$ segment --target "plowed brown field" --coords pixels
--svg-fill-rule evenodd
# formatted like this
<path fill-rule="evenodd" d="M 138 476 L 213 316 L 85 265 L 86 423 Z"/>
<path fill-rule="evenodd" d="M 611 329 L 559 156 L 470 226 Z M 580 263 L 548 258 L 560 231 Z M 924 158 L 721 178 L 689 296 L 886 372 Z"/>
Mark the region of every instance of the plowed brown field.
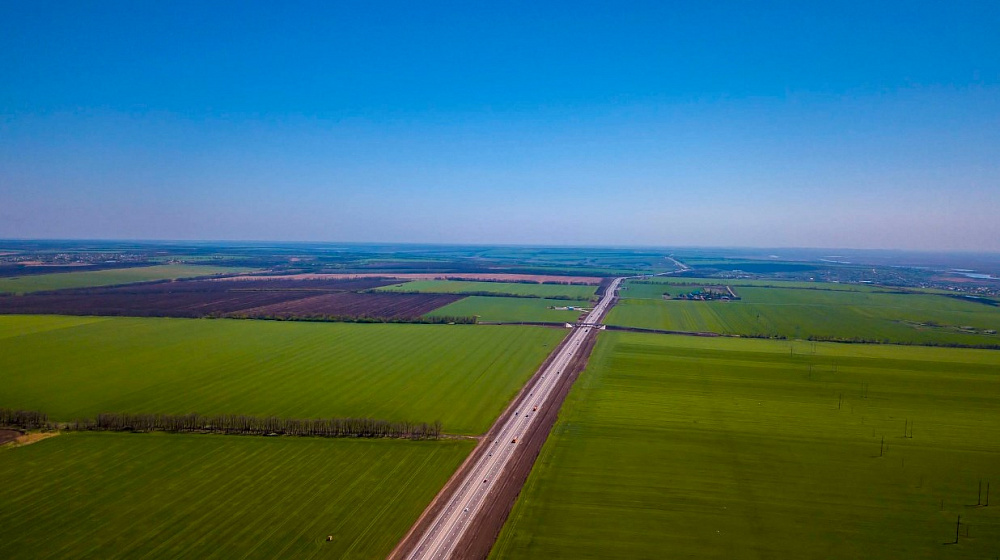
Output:
<path fill-rule="evenodd" d="M 344 317 L 365 317 L 389 319 L 415 319 L 438 308 L 463 298 L 465 296 L 443 294 L 352 293 L 348 292 L 318 295 L 296 300 L 277 303 L 243 311 L 238 315 L 250 317 L 302 317 L 321 316 Z"/>
<path fill-rule="evenodd" d="M 577 276 L 541 275 L 499 273 L 372 273 L 338 274 L 308 273 L 283 276 L 237 276 L 214 279 L 219 282 L 248 281 L 258 279 L 295 279 L 300 280 L 307 279 L 311 280 L 334 279 L 390 278 L 404 280 L 455 280 L 478 281 L 519 282 L 575 284 L 598 285 L 604 278 L 599 277 Z"/>

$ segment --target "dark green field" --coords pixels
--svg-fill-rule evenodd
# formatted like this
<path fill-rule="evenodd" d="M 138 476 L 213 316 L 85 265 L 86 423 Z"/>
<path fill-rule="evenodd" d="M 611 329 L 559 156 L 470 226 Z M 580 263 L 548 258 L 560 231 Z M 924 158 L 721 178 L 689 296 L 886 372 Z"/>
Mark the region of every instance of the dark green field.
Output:
<path fill-rule="evenodd" d="M 578 380 L 494 550 L 496 558 L 993 558 L 1000 549 L 1000 354 L 994 351 L 686 337 L 604 332 L 586 371 Z M 976 507 L 979 480 L 992 482 L 991 506 Z M 952 545 L 958 515 L 963 521 L 959 545 Z"/>
<path fill-rule="evenodd" d="M 472 441 L 419 442 L 376 440 L 344 440 L 197 435 L 76 433 L 63 435 L 19 448 L 0 449 L 0 558 L 16 559 L 275 558 L 385 558 L 472 447 Z"/>
<path fill-rule="evenodd" d="M 663 300 L 663 292 L 675 294 L 693 290 L 696 286 L 680 286 L 669 284 L 629 283 L 620 303 L 609 315 L 608 324 L 661 330 L 706 332 L 772 337 L 914 343 L 1000 346 L 1000 336 L 986 332 L 1000 330 L 1000 308 L 947 296 L 918 293 L 907 294 L 891 293 L 881 288 L 859 287 L 848 290 L 837 284 L 818 284 L 812 288 L 799 287 L 791 288 L 736 286 L 735 290 L 742 299 L 738 301 L 689 301 Z M 708 281 L 703 285 L 719 284 Z"/>
<path fill-rule="evenodd" d="M 482 433 L 567 332 L 541 327 L 450 325 L 349 324 L 228 320 L 133 318 L 91 318 L 48 316 L 1 316 L 0 321 L 0 406 L 44 411 L 57 420 L 72 420 L 105 412 L 233 414 L 303 418 L 328 417 L 360 417 L 421 422 L 441 421 L 446 432 L 471 434 Z"/>

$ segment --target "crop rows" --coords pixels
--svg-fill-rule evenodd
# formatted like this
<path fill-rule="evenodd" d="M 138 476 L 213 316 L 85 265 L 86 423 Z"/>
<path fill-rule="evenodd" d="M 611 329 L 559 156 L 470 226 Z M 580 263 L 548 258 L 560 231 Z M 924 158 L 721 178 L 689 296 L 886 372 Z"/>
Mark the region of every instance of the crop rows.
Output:
<path fill-rule="evenodd" d="M 0 278 L 0 293 L 26 293 L 42 291 L 89 287 L 105 286 L 181 278 L 204 276 L 245 271 L 241 268 L 221 267 L 202 265 L 156 265 L 158 266 L 122 268 L 81 272 L 71 272 L 4 278 Z"/>
<path fill-rule="evenodd" d="M 331 280 L 215 280 L 163 282 L 104 288 L 91 288 L 13 296 L 0 296 L 0 314 L 53 314 L 156 317 L 203 317 L 340 318 L 414 319 L 439 307 L 460 299 L 458 295 L 436 294 L 357 293 L 351 292 L 399 283 L 395 280 L 367 278 Z"/>
<path fill-rule="evenodd" d="M 410 293 L 442 293 L 472 295 L 487 295 L 560 299 L 587 300 L 594 295 L 597 287 L 592 285 L 570 285 L 492 282 L 446 281 L 427 280 L 429 281 L 415 281 L 400 285 L 383 287 L 378 291 L 392 291 Z"/>
<path fill-rule="evenodd" d="M 468 441 L 333 440 L 185 435 L 154 435 L 70 433 L 20 448 L 0 452 L 0 557 L 45 559 L 84 558 L 104 559 L 193 558 L 293 558 L 385 557 L 472 447 Z"/>
<path fill-rule="evenodd" d="M 307 318 L 312 317 L 366 317 L 390 319 L 414 319 L 462 299 L 465 296 L 448 294 L 353 293 L 352 292 L 318 295 L 246 309 L 233 314 L 249 317 Z M 443 312 L 437 316 L 457 317 L 469 315 L 460 315 L 449 312 Z"/>
<path fill-rule="evenodd" d="M 440 308 L 426 315 L 430 317 L 465 316 L 476 316 L 480 322 L 548 322 L 552 323 L 575 322 L 581 315 L 580 308 L 593 306 L 588 300 L 559 300 L 535 298 L 469 296 Z M 573 310 L 567 310 L 568 305 L 576 308 Z"/>
<path fill-rule="evenodd" d="M 609 315 L 608 324 L 673 331 L 706 331 L 733 335 L 873 342 L 895 342 L 921 344 L 998 346 L 1000 339 L 995 333 L 1000 327 L 1000 308 L 939 295 L 744 287 L 739 287 L 740 302 L 664 301 L 658 294 L 680 288 L 666 285 L 639 284 L 625 291 L 632 297 L 623 299 Z M 650 298 L 650 288 L 655 288 L 659 293 Z"/>
<path fill-rule="evenodd" d="M 687 337 L 610 332 L 602 334 L 589 366 L 577 381 L 493 552 L 495 558 L 610 557 L 637 558 L 684 557 L 695 558 L 937 558 L 986 558 L 1000 548 L 1000 507 L 981 507 L 980 480 L 1000 486 L 1000 354 L 994 351 Z M 945 547 L 954 539 L 957 516 L 963 516 L 960 545 Z"/>
<path fill-rule="evenodd" d="M 0 370 L 5 374 L 0 386 L 0 402 L 6 407 L 46 411 L 53 420 L 68 421 L 108 412 L 239 414 L 295 418 L 366 417 L 390 420 L 441 421 L 446 432 L 482 433 L 564 335 L 564 331 L 537 327 L 503 327 L 448 325 L 401 325 L 136 318 L 91 318 L 19 316 L 0 316 Z"/>

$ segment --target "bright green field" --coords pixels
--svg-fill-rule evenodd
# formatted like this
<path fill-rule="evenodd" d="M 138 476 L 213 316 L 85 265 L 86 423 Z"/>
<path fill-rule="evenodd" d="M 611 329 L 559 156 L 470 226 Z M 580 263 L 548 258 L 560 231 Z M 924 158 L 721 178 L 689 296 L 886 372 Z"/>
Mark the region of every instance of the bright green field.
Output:
<path fill-rule="evenodd" d="M 379 288 L 380 291 L 392 291 L 434 293 L 452 293 L 456 294 L 471 293 L 487 293 L 503 295 L 527 296 L 543 298 L 552 297 L 568 297 L 580 300 L 588 300 L 596 291 L 597 286 L 577 285 L 540 284 L 464 281 L 428 280 L 426 281 L 414 281 L 403 284 Z"/>
<path fill-rule="evenodd" d="M 225 413 L 298 417 L 362 417 L 423 422 L 441 420 L 446 431 L 460 433 L 482 433 L 566 333 L 561 330 L 542 327 L 452 325 L 355 324 L 156 318 L 88 318 L 49 316 L 0 316 L 0 406 L 44 411 L 57 421 L 93 416 L 102 412 L 195 413 Z"/>
<path fill-rule="evenodd" d="M 80 272 L 58 273 L 6 278 L 0 278 L 0 292 L 23 293 L 74 288 L 94 287 L 160 280 L 194 277 L 228 273 L 246 272 L 250 269 L 225 267 L 169 264 L 155 266 Z"/>
<path fill-rule="evenodd" d="M 531 298 L 498 297 L 486 296 L 470 296 L 424 315 L 428 317 L 445 316 L 477 316 L 481 322 L 575 322 L 582 313 L 577 310 L 558 310 L 549 308 L 570 306 L 589 308 L 593 306 L 589 301 L 555 300 Z"/>
<path fill-rule="evenodd" d="M 651 277 L 636 281 L 628 280 L 625 284 L 626 289 L 620 291 L 621 298 L 648 298 L 659 299 L 663 292 L 688 291 L 696 285 L 720 285 L 756 287 L 797 288 L 830 291 L 866 292 L 890 292 L 895 290 L 888 288 L 863 284 L 853 284 L 822 282 L 811 282 L 775 280 L 756 280 L 678 277 Z"/>
<path fill-rule="evenodd" d="M 742 300 L 729 302 L 667 301 L 661 298 L 662 291 L 677 290 L 669 286 L 638 284 L 626 290 L 631 297 L 623 300 L 611 311 L 607 323 L 615 325 L 678 331 L 705 331 L 729 334 L 776 336 L 795 338 L 817 337 L 915 343 L 948 343 L 972 345 L 1000 345 L 1000 336 L 984 334 L 983 329 L 1000 330 L 1000 308 L 936 295 L 750 287 L 735 288 Z M 981 332 L 962 332 L 961 326 L 972 326 Z"/>
<path fill-rule="evenodd" d="M 227 558 L 385 558 L 473 446 L 471 441 L 426 442 L 151 434 L 77 434 L 66 434 L 25 447 L 0 450 L 0 550 L 0 558 L 64 559 Z"/>
<path fill-rule="evenodd" d="M 994 351 L 687 337 L 604 332 L 587 369 L 575 385 L 493 552 L 497 558 L 993 558 L 1000 547 L 1000 352 Z M 992 481 L 992 507 L 975 507 L 979 478 Z M 970 537 L 953 546 L 956 516 L 969 524 Z M 913 438 L 903 438 L 904 422 L 912 422 Z M 879 458 L 882 435 L 889 449 Z M 868 398 L 862 398 L 862 383 L 868 383 Z"/>

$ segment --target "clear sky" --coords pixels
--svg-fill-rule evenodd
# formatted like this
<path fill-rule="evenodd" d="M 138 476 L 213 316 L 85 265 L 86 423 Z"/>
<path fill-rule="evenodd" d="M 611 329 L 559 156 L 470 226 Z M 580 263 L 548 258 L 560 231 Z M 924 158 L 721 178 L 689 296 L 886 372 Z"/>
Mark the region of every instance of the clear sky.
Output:
<path fill-rule="evenodd" d="M 397 2 L 50 2 L 4 1 L 0 13 L 0 237 L 329 241 L 890 248 L 1000 251 L 1000 2 L 580 2 Z"/>

